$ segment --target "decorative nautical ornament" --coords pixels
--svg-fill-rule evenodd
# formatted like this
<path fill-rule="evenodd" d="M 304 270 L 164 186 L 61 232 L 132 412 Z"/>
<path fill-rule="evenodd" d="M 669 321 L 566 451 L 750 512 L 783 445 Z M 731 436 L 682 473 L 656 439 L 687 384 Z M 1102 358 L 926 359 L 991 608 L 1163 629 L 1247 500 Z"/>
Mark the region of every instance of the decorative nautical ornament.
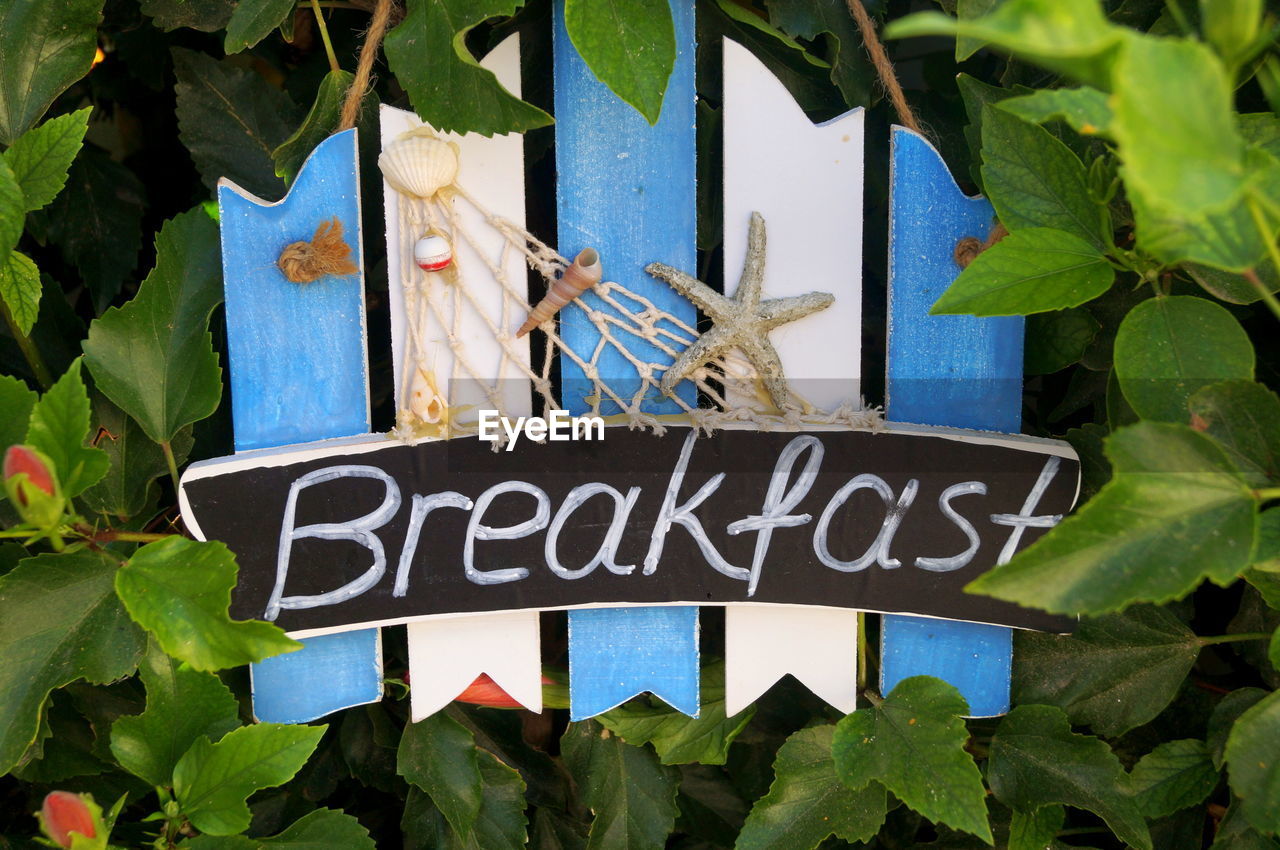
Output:
<path fill-rule="evenodd" d="M 429 272 L 435 272 L 443 270 L 453 262 L 452 246 L 448 239 L 436 232 L 432 232 L 417 241 L 414 247 L 414 258 L 417 265 L 422 269 Z"/>
<path fill-rule="evenodd" d="M 379 157 L 379 166 L 386 180 L 396 191 L 414 198 L 429 199 L 443 188 L 453 184 L 458 174 L 459 160 L 457 144 L 440 139 L 428 126 L 424 125 L 401 134 Z"/>
<path fill-rule="evenodd" d="M 546 296 L 533 308 L 525 322 L 517 332 L 517 338 L 521 337 L 539 325 L 549 320 L 557 312 L 588 289 L 600 282 L 602 275 L 602 268 L 598 252 L 592 248 L 585 248 L 575 258 L 572 264 L 549 286 Z"/>
<path fill-rule="evenodd" d="M 430 425 L 443 425 L 447 423 L 448 411 L 447 402 L 439 391 L 433 374 L 420 365 L 416 370 L 413 378 L 409 400 L 409 410 L 419 423 Z"/>

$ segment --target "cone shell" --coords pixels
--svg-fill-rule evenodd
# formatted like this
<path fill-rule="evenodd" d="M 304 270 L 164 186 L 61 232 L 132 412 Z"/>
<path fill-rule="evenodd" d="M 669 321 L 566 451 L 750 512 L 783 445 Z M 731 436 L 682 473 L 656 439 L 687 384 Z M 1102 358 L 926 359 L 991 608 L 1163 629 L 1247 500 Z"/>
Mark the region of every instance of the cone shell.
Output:
<path fill-rule="evenodd" d="M 445 422 L 448 414 L 447 401 L 438 392 L 433 374 L 419 366 L 414 373 L 408 401 L 408 408 L 417 422 L 431 425 Z"/>
<path fill-rule="evenodd" d="M 455 181 L 459 168 L 459 159 L 456 144 L 439 139 L 428 127 L 424 126 L 402 134 L 383 151 L 378 160 L 379 166 L 388 184 L 397 191 L 408 196 L 423 199 L 429 198 Z"/>
<path fill-rule="evenodd" d="M 599 282 L 602 277 L 602 268 L 598 252 L 592 248 L 586 248 L 577 255 L 572 263 L 557 280 L 552 282 L 545 297 L 532 309 L 526 321 L 517 332 L 517 339 L 548 320 L 568 303 Z"/>

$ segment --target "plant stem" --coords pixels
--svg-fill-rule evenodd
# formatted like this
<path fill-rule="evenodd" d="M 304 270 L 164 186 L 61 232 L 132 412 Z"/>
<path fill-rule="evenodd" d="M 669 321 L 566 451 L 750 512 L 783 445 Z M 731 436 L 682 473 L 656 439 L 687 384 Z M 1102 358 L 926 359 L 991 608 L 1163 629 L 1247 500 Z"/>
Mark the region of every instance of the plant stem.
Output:
<path fill-rule="evenodd" d="M 340 66 L 337 60 L 320 4 L 318 0 L 311 0 L 312 7 L 326 52 L 328 59 L 331 71 L 335 72 L 340 70 Z"/>
<path fill-rule="evenodd" d="M 1280 319 L 1280 301 L 1261 280 L 1253 269 L 1246 269 L 1242 274 L 1245 279 L 1253 286 L 1258 293 L 1261 299 L 1278 319 Z"/>
<path fill-rule="evenodd" d="M 154 533 L 118 531 L 108 530 L 94 537 L 95 542 L 132 542 L 147 543 L 160 541 L 177 535 Z"/>
<path fill-rule="evenodd" d="M 1280 249 L 1270 232 L 1270 228 L 1265 215 L 1255 198 L 1250 195 L 1246 203 L 1256 228 L 1266 245 L 1273 266 L 1280 274 Z M 1250 269 L 1245 272 L 1244 276 L 1258 291 L 1263 300 L 1276 316 L 1280 319 L 1280 304 L 1266 285 L 1262 283 L 1254 271 Z"/>
<path fill-rule="evenodd" d="M 1220 644 L 1264 640 L 1270 640 L 1273 636 L 1273 632 L 1255 632 L 1251 633 L 1245 633 L 1224 635 L 1203 637 L 1198 637 L 1198 642 L 1202 647 Z"/>
<path fill-rule="evenodd" d="M 171 478 L 174 487 L 175 495 L 178 491 L 180 486 L 180 479 L 170 441 L 164 441 L 160 443 L 166 460 Z"/>
<path fill-rule="evenodd" d="M 29 337 L 21 331 L 8 306 L 0 298 L 0 311 L 11 333 L 41 388 L 47 390 L 53 383 L 52 376 L 39 351 Z"/>
<path fill-rule="evenodd" d="M 1276 499 L 1280 499 L 1280 487 L 1273 487 L 1271 488 L 1262 488 L 1254 491 L 1254 496 L 1260 501 L 1267 501 Z"/>
<path fill-rule="evenodd" d="M 865 613 L 858 612 L 856 616 L 858 649 L 857 650 L 857 690 L 862 691 L 866 689 L 868 672 L 867 666 L 868 660 L 868 650 L 865 623 Z"/>

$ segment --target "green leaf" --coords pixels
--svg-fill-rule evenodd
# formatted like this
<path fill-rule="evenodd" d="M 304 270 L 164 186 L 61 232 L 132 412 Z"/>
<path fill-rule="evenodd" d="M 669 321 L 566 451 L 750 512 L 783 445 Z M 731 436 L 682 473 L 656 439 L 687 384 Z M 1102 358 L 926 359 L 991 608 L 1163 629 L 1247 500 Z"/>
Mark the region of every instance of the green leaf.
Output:
<path fill-rule="evenodd" d="M 295 4 L 294 0 L 240 0 L 228 21 L 224 49 L 227 54 L 233 54 L 254 46 L 279 26 L 286 16 L 291 15 Z"/>
<path fill-rule="evenodd" d="M 478 751 L 478 764 L 483 783 L 481 807 L 469 839 L 456 845 L 465 850 L 522 850 L 526 846 L 528 821 L 526 816 L 525 783 L 517 771 L 501 762 L 491 753 Z"/>
<path fill-rule="evenodd" d="M 1152 720 L 1173 700 L 1199 654 L 1200 645 L 1195 634 L 1166 609 L 1140 604 L 1120 614 L 1084 619 L 1073 635 L 1056 635 L 1026 631 L 1017 633 L 1011 696 L 1015 704 L 1051 704 L 1064 710 L 1073 724 L 1091 726 L 1096 733 L 1115 737 Z"/>
<path fill-rule="evenodd" d="M 281 833 L 272 837 L 253 839 L 242 836 L 201 835 L 183 842 L 178 847 L 193 850 L 340 850 L 377 850 L 368 832 L 357 819 L 340 811 L 321 808 L 313 811 L 296 821 Z"/>
<path fill-rule="evenodd" d="M 1100 210 L 1090 196 L 1085 169 L 1077 156 L 1060 141 L 1043 128 L 1023 120 L 997 105 L 987 105 L 982 120 L 982 169 L 983 187 L 1001 223 L 1011 232 L 1040 227 L 1066 232 L 1087 242 L 1099 253 L 1107 247 Z"/>
<path fill-rule="evenodd" d="M 1002 101 L 999 108 L 1018 116 L 1024 120 L 1040 124 L 1053 120 L 1063 120 L 1078 133 L 1087 136 L 1108 136 L 1112 115 L 1107 95 L 1097 89 L 1085 86 L 1076 88 L 1041 89 L 1027 95 L 1012 97 Z"/>
<path fill-rule="evenodd" d="M 1065 810 L 1061 805 L 1051 804 L 1039 807 L 1030 812 L 1013 811 L 1011 818 L 1008 850 L 1042 850 L 1055 846 L 1055 839 L 1065 820 Z"/>
<path fill-rule="evenodd" d="M 31 411 L 38 399 L 38 394 L 28 388 L 26 384 L 18 378 L 7 375 L 0 375 L 0 454 L 10 446 L 25 442 Z"/>
<path fill-rule="evenodd" d="M 147 437 L 137 423 L 98 392 L 93 397 L 93 421 L 100 430 L 96 445 L 106 453 L 111 465 L 106 477 L 82 494 L 83 503 L 92 511 L 126 519 L 137 516 L 158 498 L 156 479 L 168 475 L 168 467 L 161 447 Z M 176 433 L 172 446 L 178 465 L 183 464 L 192 446 L 192 429 L 188 427 Z"/>
<path fill-rule="evenodd" d="M 174 793 L 182 811 L 197 829 L 210 835 L 229 835 L 242 832 L 249 827 L 251 816 L 246 800 L 255 791 L 283 784 L 294 776 L 314 750 L 325 730 L 325 726 L 298 726 L 263 723 L 232 730 L 215 743 L 201 735 L 180 759 L 174 769 Z"/>
<path fill-rule="evenodd" d="M 1271 573 L 1280 573 L 1280 507 L 1273 507 L 1263 511 L 1260 515 L 1258 544 L 1254 554 L 1254 561 L 1249 572 L 1260 571 Z M 1264 593 L 1267 602 L 1272 608 L 1280 607 L 1274 595 Z"/>
<path fill-rule="evenodd" d="M 235 0 L 141 0 L 141 13 L 152 17 L 155 25 L 167 31 L 185 27 L 207 32 L 214 32 L 227 26 L 235 7 Z"/>
<path fill-rule="evenodd" d="M 962 717 L 969 713 L 966 701 L 951 684 L 926 675 L 904 679 L 876 706 L 856 711 L 839 721 L 832 744 L 837 775 L 848 788 L 857 791 L 877 781 L 914 810 L 932 820 L 992 841 L 981 776 L 970 754 L 964 748 L 969 736 Z"/>
<path fill-rule="evenodd" d="M 1220 771 L 1225 763 L 1225 751 L 1230 733 L 1235 723 L 1242 714 L 1267 696 L 1269 691 L 1254 687 L 1237 688 L 1225 695 L 1213 710 L 1207 725 L 1206 743 L 1214 768 Z"/>
<path fill-rule="evenodd" d="M 1240 798 L 1242 812 L 1251 825 L 1260 832 L 1271 834 L 1280 832 L 1280 808 L 1274 804 L 1280 793 L 1280 692 L 1273 692 L 1243 713 L 1235 723 L 1228 737 L 1225 753 L 1231 789 Z"/>
<path fill-rule="evenodd" d="M 25 197 L 15 174 L 6 160 L 0 157 L 0 261 L 7 260 L 22 234 L 25 222 L 26 204 Z"/>
<path fill-rule="evenodd" d="M 1002 0 L 956 0 L 955 11 L 957 17 L 962 20 L 970 20 L 983 17 L 995 9 Z M 956 38 L 955 53 L 955 61 L 958 63 L 968 58 L 985 46 L 985 42 L 980 39 L 970 38 L 961 36 Z"/>
<path fill-rule="evenodd" d="M 32 410 L 26 441 L 49 457 L 53 463 L 65 497 L 75 497 L 100 480 L 108 471 L 110 460 L 101 449 L 84 445 L 90 430 L 90 404 L 86 388 L 80 373 L 80 362 L 77 358 L 66 373 L 41 397 Z"/>
<path fill-rule="evenodd" d="M 1265 836 L 1254 829 L 1242 814 L 1240 800 L 1232 800 L 1225 816 L 1219 824 L 1210 850 L 1280 850 L 1280 841 Z"/>
<path fill-rule="evenodd" d="M 570 723 L 561 740 L 562 756 L 580 791 L 582 800 L 594 813 L 587 846 L 591 850 L 664 848 L 677 814 L 678 774 L 674 768 L 661 765 L 653 750 L 629 745 L 594 721 Z"/>
<path fill-rule="evenodd" d="M 1238 272 L 1224 270 L 1195 263 L 1186 263 L 1183 268 L 1197 284 L 1218 299 L 1236 304 L 1253 304 L 1263 297 L 1257 288 Z M 1267 290 L 1274 293 L 1280 289 L 1280 277 L 1277 273 L 1274 265 L 1269 259 L 1257 264 L 1254 271 Z"/>
<path fill-rule="evenodd" d="M 84 347 L 86 362 L 99 390 L 138 422 L 153 441 L 166 443 L 183 427 L 213 414 L 221 398 L 221 372 L 208 328 L 209 316 L 222 298 L 219 245 L 216 225 L 198 208 L 166 222 L 156 239 L 157 263 L 133 300 L 123 307 L 113 308 L 92 323 Z"/>
<path fill-rule="evenodd" d="M 71 166 L 66 186 L 44 213 L 49 220 L 49 239 L 57 245 L 64 260 L 77 270 L 92 294 L 95 313 L 104 310 L 118 292 L 124 280 L 133 274 L 141 245 L 144 189 L 134 173 L 101 151 L 90 147 L 82 150 Z"/>
<path fill-rule="evenodd" d="M 653 744 L 663 764 L 683 764 L 687 763 L 722 764 L 726 762 L 730 745 L 748 724 L 755 713 L 754 705 L 731 718 L 725 716 L 724 662 L 715 662 L 702 670 L 702 690 L 699 718 L 691 718 L 671 708 L 659 700 L 645 698 L 633 700 L 597 717 L 597 721 L 632 745 Z"/>
<path fill-rule="evenodd" d="M 1142 850 L 1151 850 L 1152 844 L 1147 828 L 1133 801 L 1124 791 L 1125 774 L 1119 761 L 1106 743 L 1095 737 L 1072 733 L 1066 714 L 1052 706 L 1024 705 L 1015 708 L 1001 721 L 992 738 L 987 775 L 992 791 L 998 799 L 1018 811 L 1028 812 L 1049 804 L 1059 803 L 1087 810 L 1101 817 L 1122 840 Z"/>
<path fill-rule="evenodd" d="M 11 145 L 41 118 L 59 94 L 90 71 L 97 46 L 96 33 L 104 0 L 61 0 L 55 3 L 44 0 L 7 0 L 0 4 L 0 55 L 5 59 L 0 65 L 0 144 Z"/>
<path fill-rule="evenodd" d="M 221 177 L 231 180 L 253 193 L 269 200 L 283 195 L 284 183 L 276 176 L 272 152 L 287 139 L 295 122 L 296 106 L 286 93 L 272 85 L 260 75 L 224 60 L 219 62 L 202 53 L 174 47 L 173 57 L 177 83 L 175 87 L 180 138 L 190 153 L 206 186 L 213 188 Z"/>
<path fill-rule="evenodd" d="M 1074 307 L 1091 300 L 1109 289 L 1114 279 L 1114 271 L 1098 248 L 1070 233 L 1044 227 L 1032 227 L 1011 233 L 976 257 L 933 306 L 931 315 L 968 314 L 980 316 L 1022 315 Z"/>
<path fill-rule="evenodd" d="M 1134 797 L 1137 807 L 1145 817 L 1153 819 L 1162 817 L 1203 802 L 1216 787 L 1219 776 L 1204 742 L 1196 739 L 1181 739 L 1162 743 L 1141 759 L 1134 767 L 1128 777 L 1128 792 Z"/>
<path fill-rule="evenodd" d="M 1254 487 L 1265 487 L 1271 480 L 1280 480 L 1280 397 L 1258 382 L 1236 380 L 1211 385 L 1203 388 L 1190 397 L 1189 406 L 1194 427 L 1214 438 L 1225 451 L 1235 466 Z"/>
<path fill-rule="evenodd" d="M 491 72 L 481 67 L 466 46 L 466 34 L 477 25 L 494 16 L 511 14 L 522 4 L 517 0 L 408 0 L 406 16 L 388 33 L 384 42 L 389 66 L 408 95 L 414 108 L 423 120 L 444 131 L 477 132 L 489 137 L 497 133 L 521 132 L 551 124 L 553 119 L 544 111 L 519 99 L 503 88 Z"/>
<path fill-rule="evenodd" d="M 651 125 L 658 121 L 667 84 L 676 60 L 675 29 L 668 0 L 565 0 L 564 23 L 570 40 L 592 72 L 622 100 L 637 109 Z"/>
<path fill-rule="evenodd" d="M 1114 68 L 1113 119 L 1110 130 L 1118 144 L 1127 193 L 1154 209 L 1175 209 L 1193 217 L 1221 208 L 1238 197 L 1244 185 L 1244 142 L 1236 128 L 1231 79 L 1211 50 L 1199 42 L 1177 39 L 1129 38 Z"/>
<path fill-rule="evenodd" d="M 111 728 L 111 751 L 122 767 L 153 786 L 172 786 L 174 769 L 179 760 L 201 735 L 216 740 L 239 726 L 239 704 L 230 690 L 214 675 L 194 670 L 163 653 L 153 640 L 140 667 L 140 674 L 147 693 L 146 709 L 140 714 L 120 717 Z"/>
<path fill-rule="evenodd" d="M 13 316 L 15 322 L 22 333 L 29 335 L 38 317 L 42 288 L 39 271 L 33 261 L 19 251 L 11 250 L 0 263 L 0 298 Z"/>
<path fill-rule="evenodd" d="M 957 20 L 936 12 L 922 12 L 893 21 L 885 30 L 884 37 L 893 39 L 929 35 L 950 35 L 983 41 L 1023 59 L 1075 78 L 1100 89 L 1108 89 L 1110 66 L 1125 31 L 1108 22 L 1096 0 L 1005 0 L 991 14 L 973 20 Z"/>
<path fill-rule="evenodd" d="M 1148 419 L 1185 423 L 1189 420 L 1188 400 L 1197 391 L 1206 386 L 1230 379 L 1252 380 L 1255 358 L 1252 343 L 1237 321 L 1225 308 L 1206 299 L 1192 296 L 1169 296 L 1145 300 L 1131 310 L 1121 323 L 1115 340 L 1115 369 L 1125 398 L 1139 415 Z"/>
<path fill-rule="evenodd" d="M 2 156 L 10 167 L 24 195 L 26 212 L 37 210 L 50 203 L 64 187 L 70 166 L 80 150 L 87 130 L 90 106 L 52 119 L 20 136 Z"/>
<path fill-rule="evenodd" d="M 824 55 L 831 67 L 829 79 L 840 91 L 846 106 L 868 105 L 873 102 L 874 71 L 867 59 L 861 35 L 847 7 L 838 2 L 767 2 L 770 23 L 793 38 L 818 41 L 826 34 L 830 48 Z"/>
<path fill-rule="evenodd" d="M 314 103 L 302 123 L 292 135 L 272 152 L 272 156 L 276 174 L 291 184 L 307 158 L 315 147 L 329 136 L 338 125 L 344 98 L 354 79 L 354 75 L 344 70 L 338 70 L 327 73 L 319 86 Z"/>
<path fill-rule="evenodd" d="M 849 842 L 870 840 L 880 829 L 888 809 L 885 788 L 874 781 L 859 790 L 852 790 L 840 782 L 832 753 L 836 727 L 832 725 L 819 725 L 793 733 L 778 750 L 774 766 L 774 780 L 767 794 L 754 804 L 735 845 L 738 850 L 765 850 L 778 847 L 810 850 L 832 835 Z"/>
<path fill-rule="evenodd" d="M 1024 372 L 1030 375 L 1052 374 L 1080 361 L 1100 330 L 1101 324 L 1085 309 L 1069 309 L 1032 315 L 1027 319 L 1024 354 Z"/>
<path fill-rule="evenodd" d="M 115 589 L 134 621 L 153 634 L 165 652 L 199 670 L 209 671 L 247 664 L 300 647 L 274 625 L 259 621 L 232 621 L 227 613 L 238 567 L 230 550 L 220 542 L 200 542 L 174 536 L 140 547 L 116 574 Z"/>
<path fill-rule="evenodd" d="M 456 834 L 465 837 L 470 836 L 480 812 L 483 800 L 482 780 L 474 735 L 441 711 L 422 720 L 407 725 L 400 740 L 397 756 L 397 773 L 428 794 Z"/>
<path fill-rule="evenodd" d="M 51 691 L 81 678 L 94 683 L 108 683 L 132 673 L 144 648 L 143 634 L 132 624 L 113 591 L 114 562 L 102 555 L 83 550 L 59 555 L 48 554 L 22 560 L 17 567 L 0 578 L 0 657 L 5 660 L 0 666 L 0 772 L 9 772 L 37 737 L 42 707 Z"/>
<path fill-rule="evenodd" d="M 1144 422 L 1117 430 L 1106 442 L 1114 473 L 1112 480 L 1088 503 L 1010 561 L 971 582 L 966 589 L 1054 612 L 1096 615 L 1118 611 L 1138 601 L 1164 602 L 1184 596 L 1206 577 L 1225 587 L 1250 563 L 1257 527 L 1256 503 L 1252 491 L 1214 441 L 1184 426 Z"/>
<path fill-rule="evenodd" d="M 969 123 L 964 129 L 964 135 L 971 157 L 970 174 L 974 182 L 980 187 L 982 186 L 981 164 L 982 156 L 982 120 L 987 106 L 998 103 L 1014 95 L 1016 90 L 990 85 L 963 72 L 956 76 L 956 83 L 962 98 L 966 115 Z"/>

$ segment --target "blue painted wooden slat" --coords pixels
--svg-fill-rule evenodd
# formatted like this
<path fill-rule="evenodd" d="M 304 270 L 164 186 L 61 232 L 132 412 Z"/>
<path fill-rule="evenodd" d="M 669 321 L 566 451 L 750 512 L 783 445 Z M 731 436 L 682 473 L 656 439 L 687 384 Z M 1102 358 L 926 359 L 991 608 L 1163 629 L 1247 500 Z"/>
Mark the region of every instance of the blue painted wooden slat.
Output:
<path fill-rule="evenodd" d="M 292 242 L 311 238 L 317 224 L 337 216 L 358 261 L 361 252 L 356 130 L 332 136 L 313 151 L 285 199 L 267 205 L 224 180 L 219 186 L 232 407 L 236 451 L 366 433 L 370 428 L 362 273 L 340 278 L 327 277 L 306 285 L 288 283 L 275 264 L 282 249 Z M 253 665 L 254 714 L 260 721 L 303 723 L 341 709 L 378 700 L 382 694 L 381 649 L 378 629 L 369 629 L 305 640 L 303 649 Z"/>
<path fill-rule="evenodd" d="M 966 316 L 928 316 L 929 309 L 961 271 L 952 258 L 957 241 L 966 236 L 985 238 L 993 225 L 993 209 L 985 199 L 967 197 L 961 193 L 937 151 L 916 133 L 894 127 L 892 151 L 887 413 L 890 421 L 951 426 L 1016 433 L 1021 426 L 1023 320 L 1019 317 L 982 319 Z M 974 716 L 998 715 L 1008 710 L 1011 661 L 1011 629 L 1001 627 L 903 616 L 885 616 L 882 625 L 881 688 L 886 692 L 906 677 L 929 674 L 949 681 L 963 693 Z"/>
<path fill-rule="evenodd" d="M 672 0 L 678 55 L 658 124 L 653 126 L 598 81 L 572 45 L 565 30 L 563 0 L 555 4 L 554 38 L 558 235 L 560 252 L 570 257 L 587 245 L 599 249 L 606 275 L 692 325 L 697 312 L 688 301 L 642 271 L 648 262 L 661 261 L 686 271 L 696 269 L 696 185 L 695 170 L 694 3 L 690 0 Z M 645 690 L 653 690 L 685 714 L 696 714 L 698 706 L 697 607 L 660 607 L 570 611 L 571 716 L 575 721 L 599 713 Z M 562 311 L 560 334 L 576 352 L 592 352 L 600 336 L 581 311 L 571 306 Z M 561 358 L 562 400 L 571 413 L 585 412 L 592 385 L 578 365 Z M 625 398 L 633 393 L 638 380 L 630 363 L 618 352 L 606 350 L 597 363 L 601 375 Z M 637 339 L 630 350 L 646 361 L 670 362 L 662 352 Z M 679 411 L 675 401 L 655 398 L 646 408 L 653 413 Z M 689 405 L 696 404 L 696 390 L 686 381 L 678 390 Z M 597 309 L 610 309 L 589 293 L 583 298 Z"/>

